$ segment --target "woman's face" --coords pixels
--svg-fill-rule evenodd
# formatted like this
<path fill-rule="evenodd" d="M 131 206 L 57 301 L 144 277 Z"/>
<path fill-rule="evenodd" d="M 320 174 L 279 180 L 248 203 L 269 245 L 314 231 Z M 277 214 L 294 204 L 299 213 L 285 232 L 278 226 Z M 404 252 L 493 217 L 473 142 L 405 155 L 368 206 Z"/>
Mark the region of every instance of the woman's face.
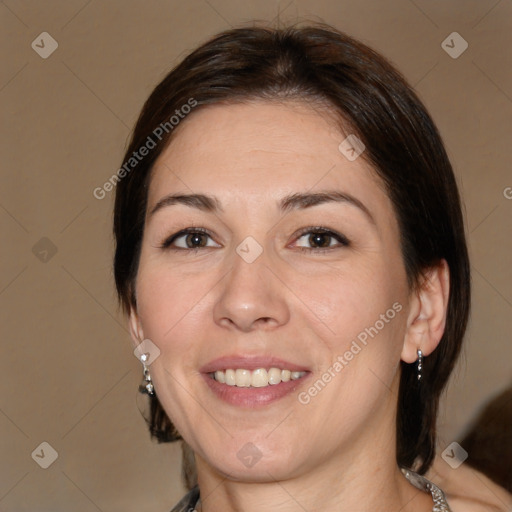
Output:
<path fill-rule="evenodd" d="M 149 190 L 146 223 L 136 284 L 137 311 L 131 318 L 138 340 L 149 338 L 161 352 L 150 368 L 158 398 L 178 430 L 195 451 L 199 466 L 209 466 L 237 480 L 281 479 L 300 474 L 328 461 L 384 446 L 394 453 L 395 419 L 400 360 L 407 318 L 409 294 L 400 248 L 398 227 L 391 202 L 368 163 L 338 148 L 345 138 L 328 118 L 305 104 L 255 101 L 247 104 L 209 106 L 190 115 L 157 161 Z M 188 228 L 193 234 L 176 234 Z"/>

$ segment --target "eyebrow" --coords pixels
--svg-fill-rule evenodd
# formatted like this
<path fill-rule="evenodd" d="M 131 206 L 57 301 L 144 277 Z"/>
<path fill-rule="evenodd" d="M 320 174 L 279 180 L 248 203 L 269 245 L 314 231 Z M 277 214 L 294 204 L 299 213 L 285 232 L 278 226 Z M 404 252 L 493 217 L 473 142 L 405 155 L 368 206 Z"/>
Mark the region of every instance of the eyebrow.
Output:
<path fill-rule="evenodd" d="M 286 196 L 280 200 L 278 205 L 280 210 L 283 214 L 293 210 L 305 209 L 310 207 L 332 202 L 348 204 L 357 208 L 365 214 L 372 224 L 376 225 L 375 220 L 368 208 L 358 199 L 347 193 L 336 190 L 330 190 L 326 191 L 311 193 L 296 193 Z M 150 217 L 163 208 L 175 205 L 182 205 L 208 212 L 217 213 L 224 211 L 222 207 L 221 203 L 217 197 L 203 194 L 170 194 L 159 200 L 149 213 Z"/>

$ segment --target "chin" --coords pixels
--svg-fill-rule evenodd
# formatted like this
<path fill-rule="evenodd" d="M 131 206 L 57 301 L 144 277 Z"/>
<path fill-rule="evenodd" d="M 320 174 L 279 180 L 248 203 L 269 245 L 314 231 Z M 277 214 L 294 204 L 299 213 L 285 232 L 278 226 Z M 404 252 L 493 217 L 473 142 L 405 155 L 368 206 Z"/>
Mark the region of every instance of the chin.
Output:
<path fill-rule="evenodd" d="M 279 480 L 285 480 L 305 467 L 305 461 L 299 460 L 303 458 L 292 446 L 298 446 L 299 442 L 289 442 L 289 446 L 284 446 L 283 442 L 271 442 L 262 435 L 258 440 L 252 441 L 245 435 L 242 439 L 232 440 L 215 453 L 208 453 L 207 463 L 213 467 L 218 472 L 231 480 L 251 482 L 265 482 Z"/>

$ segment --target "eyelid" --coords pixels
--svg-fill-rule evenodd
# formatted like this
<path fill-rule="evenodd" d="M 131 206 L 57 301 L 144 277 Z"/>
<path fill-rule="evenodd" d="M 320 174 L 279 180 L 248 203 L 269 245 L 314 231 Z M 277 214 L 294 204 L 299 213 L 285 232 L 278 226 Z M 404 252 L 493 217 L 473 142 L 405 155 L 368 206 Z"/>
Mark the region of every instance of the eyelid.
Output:
<path fill-rule="evenodd" d="M 352 245 L 346 236 L 332 229 L 322 226 L 311 226 L 301 229 L 294 237 L 294 241 L 296 241 L 306 234 L 315 233 L 319 233 L 327 235 L 337 240 L 340 244 L 339 246 L 335 246 L 322 248 L 317 248 L 299 247 L 300 250 L 308 252 L 312 251 L 316 252 L 320 252 L 332 250 L 340 247 L 347 247 Z"/>
<path fill-rule="evenodd" d="M 158 247 L 162 249 L 170 249 L 180 251 L 196 251 L 200 249 L 208 248 L 209 246 L 192 248 L 174 247 L 170 245 L 177 239 L 190 234 L 198 233 L 206 235 L 213 239 L 212 234 L 206 228 L 198 227 L 189 227 L 178 231 L 165 239 Z M 329 228 L 321 226 L 310 226 L 301 229 L 293 235 L 294 242 L 295 242 L 306 234 L 319 233 L 327 235 L 337 240 L 342 247 L 350 245 L 350 241 L 342 234 Z M 309 247 L 299 247 L 300 250 L 308 252 L 312 251 L 319 252 L 332 250 L 341 247 L 339 246 L 319 248 Z"/>
<path fill-rule="evenodd" d="M 203 234 L 208 236 L 213 239 L 212 234 L 207 229 L 200 227 L 189 227 L 180 230 L 166 238 L 164 240 L 160 245 L 159 243 L 159 248 L 164 249 L 171 249 L 181 251 L 191 251 L 199 249 L 206 248 L 206 247 L 189 248 L 175 247 L 171 247 L 171 244 L 177 239 L 190 234 L 197 233 Z"/>

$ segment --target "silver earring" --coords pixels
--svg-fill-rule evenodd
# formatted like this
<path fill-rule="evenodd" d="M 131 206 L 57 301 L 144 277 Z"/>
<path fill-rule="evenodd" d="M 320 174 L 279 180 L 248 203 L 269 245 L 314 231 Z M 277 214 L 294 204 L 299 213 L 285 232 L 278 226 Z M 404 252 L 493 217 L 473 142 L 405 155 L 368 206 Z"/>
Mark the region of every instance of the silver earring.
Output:
<path fill-rule="evenodd" d="M 422 378 L 422 375 L 421 370 L 422 372 L 423 356 L 422 352 L 419 348 L 417 351 L 418 358 L 417 363 L 417 379 L 419 382 Z"/>
<path fill-rule="evenodd" d="M 140 357 L 141 362 L 143 365 L 143 381 L 139 388 L 139 392 L 146 393 L 151 396 L 155 396 L 154 388 L 147 364 L 146 363 L 149 358 L 149 353 L 143 353 Z"/>

